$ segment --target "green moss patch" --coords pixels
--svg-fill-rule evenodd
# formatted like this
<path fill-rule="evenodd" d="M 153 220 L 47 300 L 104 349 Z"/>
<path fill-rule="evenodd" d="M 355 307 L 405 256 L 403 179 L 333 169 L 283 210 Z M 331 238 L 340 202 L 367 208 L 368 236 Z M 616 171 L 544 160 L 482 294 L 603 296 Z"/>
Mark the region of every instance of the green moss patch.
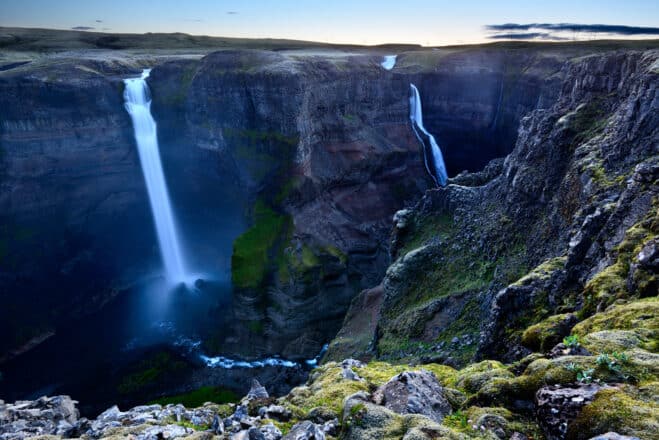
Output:
<path fill-rule="evenodd" d="M 254 208 L 254 214 L 255 222 L 253 226 L 235 240 L 233 248 L 232 263 L 232 280 L 235 286 L 241 288 L 254 288 L 264 284 L 269 265 L 269 253 L 279 238 L 290 225 L 290 218 L 276 212 L 261 201 L 257 201 Z"/>
<path fill-rule="evenodd" d="M 205 403 L 210 402 L 219 404 L 232 403 L 239 401 L 239 396 L 231 390 L 219 387 L 206 386 L 190 392 L 176 395 L 163 397 L 152 401 L 151 404 L 158 404 L 162 405 L 173 404 L 181 404 L 189 408 L 192 408 L 201 406 Z"/>
<path fill-rule="evenodd" d="M 627 230 L 623 240 L 614 250 L 614 263 L 600 271 L 589 280 L 584 289 L 584 306 L 580 313 L 582 318 L 590 315 L 612 304 L 619 299 L 625 299 L 639 296 L 639 293 L 644 293 L 642 287 L 656 285 L 656 275 L 638 269 L 635 274 L 637 289 L 630 291 L 628 282 L 631 265 L 644 245 L 656 237 L 659 232 L 659 214 L 658 203 L 656 200 L 649 214 L 644 219 Z M 656 291 L 648 293 L 656 295 Z"/>
<path fill-rule="evenodd" d="M 569 425 L 566 438 L 576 440 L 589 439 L 597 435 L 609 432 L 616 432 L 623 435 L 635 436 L 644 439 L 656 438 L 659 431 L 659 406 L 656 401 L 640 399 L 637 391 L 627 385 L 622 387 L 600 390 L 590 404 L 584 406 L 577 418 Z"/>
<path fill-rule="evenodd" d="M 586 348 L 599 352 L 620 350 L 620 345 L 628 345 L 637 340 L 638 347 L 655 352 L 659 349 L 658 343 L 659 335 L 659 298 L 653 297 L 621 305 L 615 305 L 603 312 L 594 315 L 576 325 L 573 329 L 573 333 L 583 337 Z M 600 331 L 621 330 L 627 333 L 612 333 L 598 334 Z M 602 340 L 602 336 L 610 336 L 610 345 L 606 345 L 607 339 Z"/>
<path fill-rule="evenodd" d="M 527 328 L 523 333 L 521 338 L 522 344 L 534 351 L 548 351 L 562 340 L 570 331 L 570 326 L 567 324 L 570 320 L 571 316 L 573 320 L 572 323 L 576 322 L 575 318 L 571 314 L 560 314 L 551 316 L 538 323 Z"/>

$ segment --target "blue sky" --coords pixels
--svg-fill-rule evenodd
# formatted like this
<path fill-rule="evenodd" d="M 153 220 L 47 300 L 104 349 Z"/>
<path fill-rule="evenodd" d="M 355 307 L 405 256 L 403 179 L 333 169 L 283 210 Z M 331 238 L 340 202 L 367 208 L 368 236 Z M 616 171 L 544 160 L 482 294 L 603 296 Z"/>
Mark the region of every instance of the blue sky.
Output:
<path fill-rule="evenodd" d="M 475 0 L 452 1 L 432 0 L 401 0 L 397 1 L 373 0 L 242 0 L 158 0 L 102 0 L 0 0 L 0 25 L 68 29 L 77 26 L 92 27 L 99 31 L 118 32 L 185 32 L 191 34 L 259 38 L 263 37 L 288 38 L 345 43 L 372 44 L 390 42 L 435 45 L 484 41 L 488 35 L 483 26 L 489 24 L 514 23 L 564 23 L 609 24 L 652 27 L 659 26 L 659 0 L 611 1 L 607 0 L 499 1 Z"/>

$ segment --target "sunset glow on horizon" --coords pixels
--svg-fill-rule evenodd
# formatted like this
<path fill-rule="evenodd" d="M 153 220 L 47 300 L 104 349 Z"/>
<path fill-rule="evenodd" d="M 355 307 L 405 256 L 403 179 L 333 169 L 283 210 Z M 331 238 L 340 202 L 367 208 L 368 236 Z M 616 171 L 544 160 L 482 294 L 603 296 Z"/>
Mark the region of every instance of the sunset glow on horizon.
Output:
<path fill-rule="evenodd" d="M 657 33 L 641 34 L 608 33 L 595 30 L 527 30 L 515 33 L 505 32 L 493 33 L 488 25 L 543 23 L 569 23 L 619 25 L 649 28 L 659 25 L 659 3 L 651 0 L 635 0 L 626 2 L 589 0 L 578 2 L 562 0 L 540 4 L 524 1 L 491 2 L 483 0 L 459 2 L 420 0 L 390 2 L 373 0 L 357 1 L 336 0 L 332 1 L 263 0 L 247 2 L 202 0 L 193 2 L 116 0 L 112 2 L 65 0 L 55 2 L 44 0 L 24 0 L 20 2 L 4 2 L 0 6 L 0 26 L 85 30 L 116 33 L 177 32 L 200 35 L 246 38 L 276 38 L 370 45 L 388 43 L 435 45 L 479 43 L 501 39 L 573 40 L 611 38 L 658 38 Z"/>

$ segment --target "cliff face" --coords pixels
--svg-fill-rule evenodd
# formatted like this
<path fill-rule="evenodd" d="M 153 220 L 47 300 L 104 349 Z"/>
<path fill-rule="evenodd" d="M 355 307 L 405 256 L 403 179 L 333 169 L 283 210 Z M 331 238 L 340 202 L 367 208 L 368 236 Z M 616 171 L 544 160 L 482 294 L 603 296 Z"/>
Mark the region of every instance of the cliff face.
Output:
<path fill-rule="evenodd" d="M 118 275 L 137 261 L 152 257 L 152 238 L 148 207 L 136 152 L 133 145 L 130 121 L 123 110 L 119 81 L 112 81 L 89 65 L 76 66 L 59 65 L 46 69 L 35 69 L 22 72 L 6 71 L 0 77 L 0 300 L 3 305 L 0 315 L 0 329 L 5 336 L 0 343 L 0 353 L 53 330 L 57 316 L 71 316 L 92 311 L 106 303 L 119 283 Z M 145 233 L 126 236 L 119 231 L 139 229 L 141 224 Z"/>
<path fill-rule="evenodd" d="M 388 237 L 392 215 L 400 208 L 414 203 L 432 183 L 425 172 L 420 146 L 409 126 L 409 85 L 414 82 L 421 90 L 427 127 L 439 136 L 451 172 L 480 168 L 492 158 L 505 155 L 512 146 L 520 118 L 532 109 L 549 105 L 557 95 L 563 55 L 538 52 L 485 50 L 420 55 L 415 53 L 400 55 L 397 67 L 389 73 L 380 67 L 380 56 L 335 54 L 319 56 L 259 51 L 225 51 L 212 54 L 197 62 L 174 61 L 155 68 L 151 75 L 156 117 L 163 126 L 175 127 L 188 144 L 217 153 L 222 171 L 243 183 L 252 201 L 251 228 L 234 243 L 233 271 L 235 328 L 220 344 L 222 350 L 233 350 L 242 354 L 280 353 L 292 357 L 312 357 L 339 327 L 349 303 L 357 291 L 379 284 L 389 261 Z"/>
<path fill-rule="evenodd" d="M 428 191 L 416 207 L 396 214 L 392 242 L 393 261 L 379 288 L 363 292 L 354 302 L 342 329 L 330 348 L 329 357 L 337 359 L 347 355 L 402 360 L 435 361 L 462 366 L 478 358 L 495 358 L 513 361 L 541 348 L 526 327 L 546 319 L 552 336 L 541 344 L 548 350 L 568 334 L 575 323 L 617 302 L 656 294 L 656 270 L 640 263 L 641 250 L 656 243 L 658 134 L 657 130 L 656 69 L 657 51 L 598 54 L 565 63 L 557 75 L 562 78 L 557 99 L 550 107 L 536 109 L 522 119 L 515 148 L 504 162 L 494 161 L 482 173 L 454 177 L 447 188 Z M 363 315 L 377 317 L 374 321 L 364 322 Z M 550 327 L 563 319 L 566 325 Z"/>
<path fill-rule="evenodd" d="M 425 125 L 441 142 L 450 173 L 479 169 L 491 159 L 511 151 L 520 119 L 534 109 L 551 107 L 559 95 L 566 60 L 585 52 L 548 49 L 473 49 L 403 52 L 393 72 L 381 69 L 379 54 L 318 51 L 221 51 L 199 59 L 166 60 L 144 56 L 96 55 L 81 59 L 61 57 L 11 68 L 1 73 L 2 105 L 1 159 L 2 255 L 3 329 L 17 339 L 3 342 L 3 353 L 55 328 L 61 321 L 104 305 L 122 287 L 158 266 L 158 252 L 129 120 L 123 107 L 121 78 L 134 74 L 143 66 L 154 65 L 149 82 L 169 187 L 193 254 L 210 262 L 224 258 L 232 249 L 221 250 L 240 232 L 243 204 L 250 227 L 233 245 L 234 329 L 228 334 L 223 330 L 207 349 L 251 355 L 278 353 L 294 357 L 315 355 L 339 328 L 349 302 L 358 291 L 379 284 L 390 261 L 388 238 L 392 214 L 403 207 L 412 206 L 431 185 L 422 161 L 423 154 L 407 123 L 409 83 L 418 85 L 423 100 Z M 230 204 L 235 223 L 230 234 L 217 232 Z M 223 270 L 221 262 L 209 268 Z"/>

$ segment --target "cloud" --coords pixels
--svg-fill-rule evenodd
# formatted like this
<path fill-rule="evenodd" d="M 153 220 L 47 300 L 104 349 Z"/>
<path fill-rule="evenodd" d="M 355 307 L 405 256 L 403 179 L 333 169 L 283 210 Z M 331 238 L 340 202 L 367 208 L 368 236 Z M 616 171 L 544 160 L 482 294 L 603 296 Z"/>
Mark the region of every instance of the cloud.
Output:
<path fill-rule="evenodd" d="M 76 26 L 71 28 L 73 30 L 83 30 L 81 31 L 89 30 L 93 30 L 94 28 L 95 27 L 83 26 Z"/>
<path fill-rule="evenodd" d="M 521 40 L 538 40 L 559 41 L 563 41 L 567 38 L 549 34 L 551 33 L 533 32 L 522 32 L 516 33 L 510 32 L 512 33 L 501 33 L 489 36 L 488 38 L 493 39 Z"/>
<path fill-rule="evenodd" d="M 493 39 L 542 39 L 561 40 L 567 38 L 556 35 L 556 33 L 563 33 L 570 32 L 575 33 L 598 34 L 602 33 L 617 36 L 641 36 L 659 35 L 659 27 L 645 27 L 618 25 L 592 24 L 560 23 L 531 23 L 527 24 L 511 23 L 505 24 L 497 24 L 484 26 L 486 30 L 493 33 L 487 37 Z"/>
<path fill-rule="evenodd" d="M 104 21 L 102 20 L 98 20 L 98 19 L 94 21 L 97 23 L 101 23 Z"/>

